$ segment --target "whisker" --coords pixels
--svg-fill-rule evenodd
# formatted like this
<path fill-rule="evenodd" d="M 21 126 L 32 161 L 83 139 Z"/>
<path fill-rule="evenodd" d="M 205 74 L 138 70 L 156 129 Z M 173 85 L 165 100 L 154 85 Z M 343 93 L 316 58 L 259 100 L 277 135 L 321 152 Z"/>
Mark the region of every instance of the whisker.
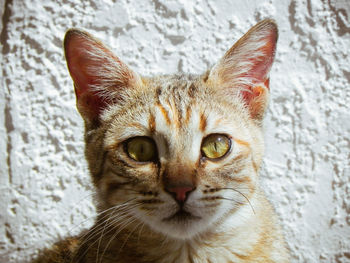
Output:
<path fill-rule="evenodd" d="M 106 220 L 105 219 L 106 224 L 105 222 L 104 227 L 101 233 L 98 244 L 96 256 L 96 263 L 98 262 L 98 256 L 101 243 L 103 235 L 107 225 L 109 225 L 109 222 L 108 221 L 115 215 L 113 214 L 117 211 L 113 211 L 112 215 Z"/>
<path fill-rule="evenodd" d="M 244 194 L 237 190 L 233 189 L 230 190 L 234 190 L 234 191 L 239 193 L 246 199 L 252 210 L 254 214 L 256 214 L 254 209 L 250 201 Z M 225 198 L 219 198 L 225 200 L 229 200 L 237 203 L 241 205 L 245 204 L 240 202 L 239 202 L 233 199 Z"/>
<path fill-rule="evenodd" d="M 129 210 L 130 210 L 137 206 L 137 204 L 133 203 L 129 203 L 137 198 L 133 198 L 117 206 L 112 207 L 103 211 L 105 213 L 109 211 L 114 209 L 113 213 L 111 214 L 107 214 L 101 218 L 98 219 L 103 221 L 101 222 L 97 222 L 97 224 L 84 235 L 81 238 L 81 240 L 85 240 L 79 245 L 79 249 L 84 246 L 88 242 L 93 239 L 107 228 L 119 221 L 123 220 L 127 215 Z M 79 260 L 84 256 L 91 247 L 91 246 L 97 242 L 97 240 L 93 242 L 92 243 L 79 258 Z M 113 217 L 116 212 L 119 214 L 119 218 L 113 218 L 112 222 L 111 219 L 111 215 Z M 112 230 L 108 230 L 106 234 L 113 230 L 112 228 Z M 108 215 L 108 219 L 104 220 L 103 219 L 107 217 Z"/>
<path fill-rule="evenodd" d="M 120 249 L 119 248 L 119 253 L 120 253 L 126 244 L 132 233 L 142 224 L 145 225 L 143 224 L 145 223 L 141 222 L 135 226 L 131 232 L 130 232 L 125 240 L 122 245 Z"/>
<path fill-rule="evenodd" d="M 107 234 L 111 232 L 116 228 L 124 224 L 125 223 L 124 220 L 126 217 L 127 219 L 129 215 L 128 212 L 126 212 L 121 216 L 117 218 L 119 219 L 114 219 L 113 222 L 108 225 L 109 228 L 112 225 L 116 224 L 116 222 L 120 221 L 120 223 L 116 225 L 115 226 L 115 227 L 105 233 Z M 119 232 L 123 230 L 126 226 L 123 226 L 117 233 L 112 236 L 111 241 L 112 241 Z M 101 240 L 104 233 L 102 231 L 100 239 Z M 97 256 L 98 258 L 98 254 L 99 248 L 97 252 Z M 101 261 L 104 253 L 103 253 L 100 261 Z M 129 218 L 132 220 L 134 218 Z M 108 247 L 109 243 L 110 245 L 110 241 L 107 246 Z M 130 221 L 130 220 L 128 221 L 129 223 Z"/>
<path fill-rule="evenodd" d="M 106 221 L 102 219 L 111 216 L 107 212 L 111 211 L 109 210 L 114 210 L 112 214 L 119 209 L 125 209 L 129 205 L 128 202 L 130 202 L 136 199 L 137 198 L 133 198 L 119 205 L 111 207 L 111 208 L 105 210 L 98 214 L 101 214 L 106 213 L 108 214 L 104 215 L 102 218 L 98 218 L 98 221 L 103 220 L 103 222 L 101 222 L 101 224 Z M 83 239 L 87 237 L 87 235 L 94 233 L 94 230 L 99 227 L 99 223 L 97 223 L 96 226 L 95 226 L 89 230 L 90 231 L 81 237 Z"/>
<path fill-rule="evenodd" d="M 97 236 L 101 234 L 102 230 L 102 223 L 101 223 L 94 229 L 98 231 L 93 231 L 90 233 L 89 234 L 88 238 L 84 240 L 80 246 L 80 248 L 81 248 L 87 245 L 89 241 L 94 239 Z M 96 240 L 92 242 L 89 245 L 80 256 L 77 261 L 79 261 L 91 248 L 99 239 L 96 239 Z M 109 227 L 113 224 L 118 221 L 122 221 L 126 216 L 125 214 L 124 216 L 122 216 L 116 220 L 115 219 L 111 222 L 107 223 L 106 221 L 108 220 L 103 221 L 106 223 L 104 224 L 109 224 L 105 227 Z M 112 229 L 114 228 L 110 229 L 104 233 L 105 235 L 109 233 L 115 229 Z"/>
<path fill-rule="evenodd" d="M 95 228 L 95 229 L 99 229 L 99 230 L 96 231 L 98 232 L 92 231 L 85 241 L 84 242 L 88 241 L 94 238 L 94 236 L 99 235 L 102 231 L 103 233 L 103 229 L 100 229 L 98 228 L 102 228 L 101 224 L 102 225 L 104 222 L 104 228 L 107 228 L 111 226 L 117 222 L 122 220 L 126 217 L 128 216 L 128 211 L 116 211 L 111 215 L 110 215 L 111 217 L 115 215 L 113 214 L 116 212 L 118 212 L 119 217 L 116 218 L 115 216 L 111 222 L 109 217 L 108 219 L 107 219 L 102 222 L 99 223 Z M 131 207 L 127 207 L 128 210 L 130 210 L 138 205 L 136 205 L 135 203 L 135 205 Z M 106 234 L 113 230 L 114 229 L 106 231 Z M 124 209 L 126 209 L 125 207 Z"/>
<path fill-rule="evenodd" d="M 145 225 L 144 221 L 140 229 L 137 241 L 137 244 L 139 244 L 141 233 Z"/>
<path fill-rule="evenodd" d="M 107 250 L 111 243 L 119 233 L 127 227 L 127 226 L 136 221 L 136 219 L 135 218 L 131 218 L 125 222 L 123 222 L 121 228 L 117 229 L 119 230 L 115 232 L 117 233 L 114 233 L 105 247 L 103 251 L 100 259 L 100 263 L 101 263 L 105 253 L 106 253 Z M 120 254 L 120 251 L 119 252 Z"/>
<path fill-rule="evenodd" d="M 240 205 L 244 205 L 246 203 L 240 202 L 238 201 L 233 199 L 222 197 L 221 197 L 217 199 L 232 201 Z"/>
<path fill-rule="evenodd" d="M 264 196 L 265 198 L 265 193 L 259 190 L 255 190 L 253 194 L 254 195 Z M 244 191 L 248 190 L 252 190 L 252 188 L 246 187 L 247 188 L 241 187 L 235 187 L 234 189 L 241 191 L 240 190 Z M 225 188 L 222 190 L 234 190 L 231 188 Z"/>
<path fill-rule="evenodd" d="M 162 248 L 168 241 L 168 237 L 166 236 L 164 236 L 164 238 L 161 244 L 160 248 Z"/>
<path fill-rule="evenodd" d="M 74 228 L 76 228 L 90 220 L 94 217 L 97 218 L 103 214 L 106 214 L 103 217 L 99 218 L 100 220 L 104 218 L 109 216 L 110 215 L 106 212 L 110 212 L 108 211 L 115 209 L 115 207 L 110 207 L 112 208 L 106 209 L 92 216 L 85 219 L 78 224 L 77 224 L 70 229 L 69 232 L 70 233 L 72 232 Z M 92 230 L 91 228 L 90 230 Z"/>
<path fill-rule="evenodd" d="M 251 206 L 250 200 L 245 196 L 247 195 L 245 195 L 240 191 L 234 188 L 231 188 L 228 187 L 224 188 L 220 188 L 226 190 L 231 190 L 236 192 L 242 195 L 247 201 Z"/>

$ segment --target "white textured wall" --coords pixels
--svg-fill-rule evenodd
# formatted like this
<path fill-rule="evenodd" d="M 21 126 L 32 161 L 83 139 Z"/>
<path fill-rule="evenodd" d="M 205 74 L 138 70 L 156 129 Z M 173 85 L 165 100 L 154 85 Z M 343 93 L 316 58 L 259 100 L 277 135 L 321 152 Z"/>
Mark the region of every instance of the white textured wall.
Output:
<path fill-rule="evenodd" d="M 199 73 L 217 61 L 234 42 L 256 22 L 266 17 L 274 17 L 279 25 L 280 35 L 276 60 L 271 75 L 271 102 L 266 121 L 266 156 L 262 174 L 263 181 L 281 219 L 294 262 L 350 262 L 350 84 L 350 2 L 346 0 L 305 0 L 195 1 L 185 0 L 179 1 L 81 0 L 1 0 L 0 7 L 2 18 L 1 45 L 0 136 L 0 262 L 26 262 L 37 249 L 50 244 L 57 238 L 76 233 L 90 225 L 95 211 L 91 201 L 91 187 L 83 155 L 82 122 L 76 110 L 72 83 L 65 66 L 61 44 L 65 31 L 70 27 L 84 28 L 100 37 L 131 67 L 142 74 L 172 73 L 177 71 Z"/>

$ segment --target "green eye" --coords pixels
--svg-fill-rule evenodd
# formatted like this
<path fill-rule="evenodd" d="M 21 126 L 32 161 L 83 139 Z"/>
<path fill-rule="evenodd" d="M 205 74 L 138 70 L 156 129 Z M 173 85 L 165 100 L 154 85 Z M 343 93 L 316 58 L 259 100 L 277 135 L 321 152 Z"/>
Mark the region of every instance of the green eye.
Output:
<path fill-rule="evenodd" d="M 201 150 L 203 155 L 208 158 L 212 159 L 216 159 L 224 156 L 230 149 L 231 145 L 231 141 L 227 136 L 219 134 L 212 134 L 203 139 Z"/>
<path fill-rule="evenodd" d="M 133 138 L 128 140 L 126 144 L 126 151 L 130 158 L 134 159 L 135 161 L 142 162 L 147 162 L 155 160 L 157 152 L 156 147 L 156 146 L 153 140 L 147 137 L 135 137 Z"/>

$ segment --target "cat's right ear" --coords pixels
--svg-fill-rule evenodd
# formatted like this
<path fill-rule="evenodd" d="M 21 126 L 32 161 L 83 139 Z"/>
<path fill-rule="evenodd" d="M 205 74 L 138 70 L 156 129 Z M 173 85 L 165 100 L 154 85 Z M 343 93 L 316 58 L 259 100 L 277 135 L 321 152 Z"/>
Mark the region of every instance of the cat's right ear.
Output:
<path fill-rule="evenodd" d="M 104 108 L 109 104 L 118 102 L 122 97 L 123 90 L 140 85 L 141 79 L 138 74 L 132 71 L 101 42 L 86 32 L 76 29 L 71 29 L 65 34 L 64 45 L 64 50 L 68 68 L 74 84 L 77 101 L 77 107 L 84 120 L 89 123 L 98 123 L 100 115 Z"/>

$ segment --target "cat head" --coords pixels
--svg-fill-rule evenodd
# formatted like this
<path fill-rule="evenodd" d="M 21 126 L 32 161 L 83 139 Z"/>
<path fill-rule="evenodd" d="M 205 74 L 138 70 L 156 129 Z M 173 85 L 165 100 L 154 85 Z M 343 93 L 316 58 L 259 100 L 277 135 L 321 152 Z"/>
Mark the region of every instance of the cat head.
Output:
<path fill-rule="evenodd" d="M 261 125 L 268 101 L 269 87 L 269 73 L 274 57 L 278 35 L 276 24 L 271 20 L 264 20 L 249 30 L 235 45 L 231 47 L 216 65 L 202 75 L 174 75 L 150 77 L 143 77 L 133 71 L 98 40 L 87 33 L 76 29 L 69 30 L 65 36 L 64 45 L 68 68 L 74 83 L 78 109 L 86 123 L 86 154 L 89 166 L 103 209 L 113 209 L 148 225 L 152 229 L 171 237 L 183 239 L 190 238 L 206 231 L 240 210 L 250 206 L 249 201 L 255 195 L 258 174 L 263 152 L 263 143 Z"/>

